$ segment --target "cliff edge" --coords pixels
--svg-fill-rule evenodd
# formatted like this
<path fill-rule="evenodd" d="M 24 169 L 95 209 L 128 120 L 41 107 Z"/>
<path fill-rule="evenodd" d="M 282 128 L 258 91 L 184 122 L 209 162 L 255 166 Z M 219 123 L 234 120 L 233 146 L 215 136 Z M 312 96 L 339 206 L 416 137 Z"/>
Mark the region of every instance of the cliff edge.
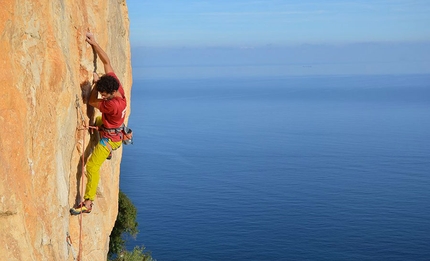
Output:
<path fill-rule="evenodd" d="M 49 260 L 75 260 L 81 242 L 82 248 L 82 260 L 106 260 L 110 233 L 116 220 L 118 205 L 119 175 L 122 149 L 115 151 L 112 160 L 104 163 L 101 170 L 101 178 L 93 211 L 83 216 L 81 237 L 79 216 L 71 216 L 68 209 L 80 198 L 81 153 L 88 157 L 97 138 L 81 128 L 82 120 L 76 101 L 77 97 L 86 125 L 100 113 L 86 105 L 85 96 L 92 80 L 92 73 L 96 67 L 98 74 L 103 73 L 103 67 L 99 59 L 95 64 L 92 48 L 85 40 L 85 33 L 89 30 L 94 33 L 99 44 L 109 56 L 113 67 L 125 90 L 130 109 L 131 71 L 128 12 L 125 0 L 100 0 L 90 1 L 4 0 L 0 9 L 0 73 L 2 98 L 0 104 L 0 260 L 12 261 Z M 73 246 L 68 245 L 66 237 L 69 233 Z"/>

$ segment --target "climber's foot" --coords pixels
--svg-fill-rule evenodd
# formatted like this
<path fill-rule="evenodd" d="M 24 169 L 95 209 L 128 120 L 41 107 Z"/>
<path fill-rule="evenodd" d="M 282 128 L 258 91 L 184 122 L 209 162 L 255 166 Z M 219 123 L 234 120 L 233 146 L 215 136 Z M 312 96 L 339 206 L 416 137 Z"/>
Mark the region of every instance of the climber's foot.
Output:
<path fill-rule="evenodd" d="M 71 215 L 78 215 L 82 213 L 91 213 L 93 204 L 91 200 L 85 200 L 85 201 L 80 203 L 76 208 L 71 208 L 70 211 Z"/>

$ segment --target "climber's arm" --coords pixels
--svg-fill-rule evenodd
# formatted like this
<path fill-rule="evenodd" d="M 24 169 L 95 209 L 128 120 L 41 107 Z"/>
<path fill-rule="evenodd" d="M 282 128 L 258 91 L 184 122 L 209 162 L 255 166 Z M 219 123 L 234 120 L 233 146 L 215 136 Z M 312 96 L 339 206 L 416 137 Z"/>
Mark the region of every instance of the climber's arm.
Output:
<path fill-rule="evenodd" d="M 93 88 L 92 88 L 88 103 L 92 106 L 98 109 L 100 108 L 100 103 L 101 105 L 102 100 L 98 99 L 98 93 L 97 89 L 95 85 L 93 85 Z"/>
<path fill-rule="evenodd" d="M 108 56 L 105 51 L 101 48 L 95 40 L 94 36 L 92 33 L 88 32 L 86 35 L 86 41 L 92 46 L 94 50 L 97 54 L 103 63 L 105 72 L 106 74 L 114 71 L 111 65 L 110 60 Z"/>

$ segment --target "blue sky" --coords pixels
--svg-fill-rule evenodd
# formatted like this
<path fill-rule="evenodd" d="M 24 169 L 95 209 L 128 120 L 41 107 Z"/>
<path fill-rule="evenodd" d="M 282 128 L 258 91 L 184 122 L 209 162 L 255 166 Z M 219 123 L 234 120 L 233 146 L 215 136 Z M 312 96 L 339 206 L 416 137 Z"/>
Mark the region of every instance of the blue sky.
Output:
<path fill-rule="evenodd" d="M 131 24 L 131 40 L 133 45 L 158 46 L 198 46 L 231 45 L 251 46 L 268 44 L 337 43 L 363 42 L 374 41 L 430 41 L 430 0 L 375 0 L 367 1 L 325 0 L 311 1 L 307 0 L 293 1 L 272 0 L 258 1 L 231 0 L 195 1 L 161 0 L 155 1 L 127 0 Z"/>
<path fill-rule="evenodd" d="M 223 65 L 252 64 L 258 62 L 274 64 L 286 63 L 286 59 L 290 59 L 293 63 L 301 63 L 305 66 L 311 66 L 313 62 L 308 53 L 316 55 L 316 63 L 331 63 L 330 57 L 334 57 L 333 62 L 339 62 L 339 54 L 348 54 L 342 62 L 366 62 L 366 58 L 373 60 L 376 53 L 378 62 L 392 63 L 397 62 L 390 72 L 397 73 L 402 70 L 400 61 L 415 59 L 419 62 L 413 65 L 409 64 L 406 73 L 430 73 L 429 57 L 430 45 L 430 0 L 383 0 L 361 1 L 339 0 L 310 0 L 284 1 L 280 0 L 252 1 L 237 0 L 195 1 L 160 0 L 156 1 L 127 0 L 130 20 L 130 36 L 135 67 L 155 65 L 149 61 L 155 62 L 158 66 L 167 65 L 190 65 L 189 57 L 192 61 L 191 65 L 202 63 L 208 65 Z M 323 58 L 319 57 L 324 51 L 334 54 Z M 292 56 L 285 55 L 292 52 L 303 54 Z M 220 64 L 220 57 L 224 57 L 224 63 Z M 184 56 L 184 48 L 189 56 Z M 353 52 L 360 54 L 358 58 Z M 382 51 L 382 57 L 377 51 Z M 279 55 L 273 53 L 275 49 Z"/>

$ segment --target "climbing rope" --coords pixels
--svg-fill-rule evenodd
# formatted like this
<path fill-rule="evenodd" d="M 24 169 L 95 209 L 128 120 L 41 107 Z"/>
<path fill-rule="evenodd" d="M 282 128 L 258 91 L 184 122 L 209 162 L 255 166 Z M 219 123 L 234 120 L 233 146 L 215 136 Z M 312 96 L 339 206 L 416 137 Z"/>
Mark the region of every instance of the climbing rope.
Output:
<path fill-rule="evenodd" d="M 82 152 L 82 158 L 81 181 L 81 189 L 80 193 L 83 193 L 83 189 L 84 173 L 85 158 L 84 160 L 85 151 L 84 149 L 85 143 L 85 131 L 83 131 L 83 135 Z M 79 216 L 80 228 L 80 235 L 79 246 L 79 250 L 78 261 L 81 261 L 82 259 L 82 231 L 83 215 L 82 212 Z M 81 207 L 81 212 L 82 210 L 82 205 Z M 84 124 L 83 126 L 85 126 Z"/>
<path fill-rule="evenodd" d="M 81 188 L 80 192 L 82 195 L 83 191 L 84 171 L 86 170 L 84 169 L 85 163 L 85 152 L 84 148 L 85 144 L 85 131 L 87 128 L 85 123 L 85 119 L 81 108 L 79 100 L 78 95 L 76 95 L 76 106 L 80 114 L 82 122 L 82 127 L 77 130 L 81 130 L 83 131 L 82 138 L 82 144 L 81 155 L 82 153 L 81 160 L 82 158 L 81 167 L 82 165 L 81 174 Z M 80 228 L 79 237 L 79 249 L 78 256 L 77 260 L 80 261 L 82 260 L 82 229 L 83 217 L 82 212 L 79 216 L 79 224 Z"/>
<path fill-rule="evenodd" d="M 80 103 L 78 95 L 76 95 L 76 99 L 75 104 L 76 107 L 79 112 L 81 119 L 81 127 L 76 129 L 82 131 L 82 138 L 81 161 L 82 159 L 81 165 L 82 169 L 81 170 L 81 186 L 80 193 L 82 196 L 84 189 L 84 185 L 83 187 L 84 182 L 85 164 L 85 150 L 84 148 L 86 143 L 85 142 L 86 131 L 91 128 L 97 128 L 95 127 L 86 125 L 85 119 Z M 77 259 L 78 261 L 82 261 L 82 249 L 83 249 L 82 245 L 83 239 L 82 241 L 83 235 L 82 231 L 83 225 L 83 212 L 79 216 L 79 224 L 80 228 L 79 233 L 79 249 Z M 92 46 L 93 53 L 93 57 L 94 73 L 97 73 L 97 53 L 94 47 Z M 66 242 L 67 240 L 68 245 L 72 247 L 72 252 L 75 261 L 76 259 L 76 255 L 74 251 L 69 233 L 67 233 Z"/>
<path fill-rule="evenodd" d="M 85 167 L 85 149 L 84 151 L 86 131 L 91 128 L 95 128 L 96 130 L 96 127 L 91 126 L 87 126 L 85 122 L 85 118 L 81 107 L 80 104 L 78 95 L 76 95 L 76 107 L 81 117 L 81 128 L 77 129 L 82 131 L 82 149 L 81 154 L 82 154 L 81 158 L 82 162 L 81 163 L 82 167 L 81 172 L 81 188 L 80 192 L 82 196 L 82 194 L 84 190 L 83 184 L 84 179 Z M 82 212 L 79 216 L 79 224 L 80 228 L 79 237 L 79 251 L 77 259 L 78 261 L 82 261 L 82 239 L 83 235 L 82 231 L 83 215 Z M 93 53 L 93 57 L 94 73 L 97 73 L 97 55 L 96 51 L 94 47 L 92 47 Z M 68 237 L 70 240 L 70 246 L 71 244 L 71 240 L 69 234 Z M 73 248 L 72 247 L 72 252 L 74 252 Z M 74 257 L 76 261 L 75 254 L 74 256 Z"/>
<path fill-rule="evenodd" d="M 80 104 L 78 95 L 76 95 L 76 107 L 81 117 L 81 127 L 77 129 L 81 131 L 83 131 L 82 136 L 81 167 L 81 186 L 80 193 L 82 194 L 84 190 L 84 185 L 83 187 L 84 182 L 85 164 L 85 152 L 84 147 L 86 143 L 85 142 L 86 131 L 91 128 L 93 129 L 97 129 L 97 127 L 91 126 L 87 126 L 85 122 L 85 118 L 81 107 Z M 83 215 L 82 212 L 79 216 L 79 224 L 80 228 L 79 237 L 79 248 L 77 260 L 82 261 L 82 249 L 83 249 L 82 245 L 83 239 L 82 240 L 83 235 L 82 231 L 83 225 L 82 226 L 83 220 Z"/>

